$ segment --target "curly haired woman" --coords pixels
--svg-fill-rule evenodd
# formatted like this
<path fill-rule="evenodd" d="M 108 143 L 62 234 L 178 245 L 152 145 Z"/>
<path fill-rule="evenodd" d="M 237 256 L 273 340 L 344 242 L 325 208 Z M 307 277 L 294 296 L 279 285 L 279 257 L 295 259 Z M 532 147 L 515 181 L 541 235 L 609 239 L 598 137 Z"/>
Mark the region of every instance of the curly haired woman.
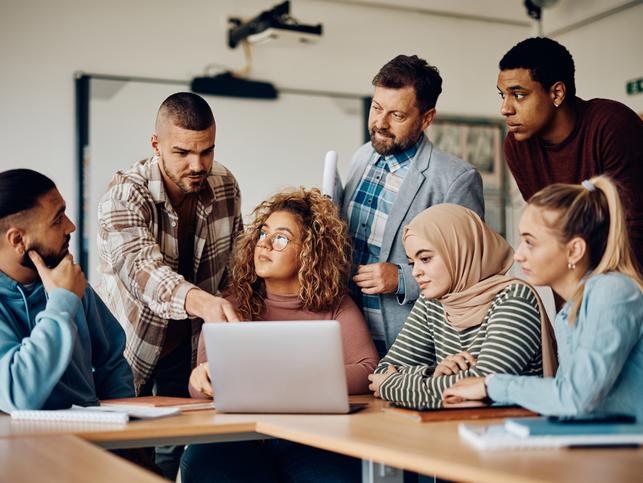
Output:
<path fill-rule="evenodd" d="M 337 208 L 315 188 L 281 193 L 262 203 L 254 211 L 254 220 L 237 242 L 231 270 L 231 278 L 227 297 L 235 306 L 242 320 L 255 321 L 286 320 L 338 320 L 341 330 L 344 358 L 349 394 L 368 393 L 368 377 L 379 359 L 361 312 L 345 291 L 350 265 L 350 247 L 344 222 L 340 219 Z M 359 461 L 332 453 L 279 440 L 208 445 L 194 445 L 189 447 L 182 460 L 182 478 L 184 482 L 205 481 L 282 481 L 317 475 L 327 481 L 353 481 L 359 478 Z M 193 397 L 213 397 L 203 340 L 200 339 L 197 365 L 190 378 L 190 392 Z"/>

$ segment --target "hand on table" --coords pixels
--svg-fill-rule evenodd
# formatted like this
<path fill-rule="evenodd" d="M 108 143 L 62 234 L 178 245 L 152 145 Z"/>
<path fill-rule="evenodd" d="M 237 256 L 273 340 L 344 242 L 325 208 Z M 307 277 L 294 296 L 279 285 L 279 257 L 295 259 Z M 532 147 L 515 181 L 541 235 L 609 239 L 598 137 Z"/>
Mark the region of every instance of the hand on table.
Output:
<path fill-rule="evenodd" d="M 453 385 L 443 391 L 442 399 L 446 403 L 460 403 L 464 401 L 478 400 L 482 400 L 486 398 L 487 394 L 484 377 L 473 377 L 469 378 L 465 378 L 458 381 Z"/>

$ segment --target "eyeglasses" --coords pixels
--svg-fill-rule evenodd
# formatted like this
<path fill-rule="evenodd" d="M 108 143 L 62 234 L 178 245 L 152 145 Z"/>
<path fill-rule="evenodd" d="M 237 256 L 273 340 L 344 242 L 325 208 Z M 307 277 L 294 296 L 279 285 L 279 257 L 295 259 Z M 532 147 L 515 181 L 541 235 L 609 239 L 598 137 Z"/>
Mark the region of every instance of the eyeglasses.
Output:
<path fill-rule="evenodd" d="M 275 233 L 269 234 L 265 232 L 261 231 L 258 238 L 258 243 L 261 242 L 267 243 L 270 245 L 271 249 L 280 252 L 286 249 L 289 243 L 296 243 L 284 235 L 280 233 Z"/>

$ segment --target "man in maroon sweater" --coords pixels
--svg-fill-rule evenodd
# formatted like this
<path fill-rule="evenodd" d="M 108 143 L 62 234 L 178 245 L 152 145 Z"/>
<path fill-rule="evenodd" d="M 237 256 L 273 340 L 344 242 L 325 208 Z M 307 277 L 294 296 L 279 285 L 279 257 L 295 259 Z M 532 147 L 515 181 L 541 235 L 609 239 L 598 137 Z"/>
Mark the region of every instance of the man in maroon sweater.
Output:
<path fill-rule="evenodd" d="M 626 208 L 630 241 L 639 266 L 643 268 L 643 122 L 634 111 L 619 102 L 603 99 L 583 100 L 575 96 L 574 63 L 571 55 L 564 46 L 548 38 L 529 38 L 517 44 L 504 55 L 499 64 L 498 90 L 502 99 L 501 114 L 505 116 L 508 132 L 504 144 L 505 157 L 524 199 L 528 200 L 535 192 L 552 183 L 579 183 L 596 175 L 603 174 L 610 176 L 619 184 L 623 203 Z"/>

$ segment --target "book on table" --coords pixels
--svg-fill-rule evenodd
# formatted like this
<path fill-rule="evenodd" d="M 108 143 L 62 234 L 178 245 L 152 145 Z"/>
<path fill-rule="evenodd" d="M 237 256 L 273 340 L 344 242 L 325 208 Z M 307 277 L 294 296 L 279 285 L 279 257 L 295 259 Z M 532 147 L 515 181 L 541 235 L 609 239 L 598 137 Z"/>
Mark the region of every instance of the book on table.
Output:
<path fill-rule="evenodd" d="M 101 401 L 101 406 L 128 406 L 151 407 L 159 407 L 157 408 L 169 407 L 178 408 L 183 412 L 210 409 L 214 408 L 212 399 L 202 399 L 164 396 L 140 396 L 142 397 L 125 398 L 106 400 Z"/>
<path fill-rule="evenodd" d="M 468 401 L 463 403 L 453 404 L 447 404 L 440 400 L 431 400 L 425 407 L 418 409 L 412 409 L 400 407 L 393 404 L 388 404 L 381 409 L 388 414 L 407 418 L 420 422 L 464 420 L 477 420 L 503 418 L 517 418 L 533 416 L 538 414 L 518 406 L 496 405 L 491 405 L 476 401 Z"/>
<path fill-rule="evenodd" d="M 510 419 L 502 423 L 488 424 L 481 424 L 461 423 L 458 428 L 461 438 L 479 449 L 487 450 L 502 449 L 549 448 L 570 447 L 636 447 L 643 444 L 643 424 L 566 424 L 554 423 L 555 428 L 546 430 L 553 424 L 544 418 L 527 419 L 517 420 Z M 546 421 L 541 423 L 535 421 Z"/>
<path fill-rule="evenodd" d="M 616 435 L 643 434 L 643 424 L 635 424 L 636 420 L 625 422 L 612 422 L 608 419 L 557 419 L 542 417 L 537 418 L 511 419 L 505 420 L 505 426 L 507 430 L 519 436 L 525 437 L 532 436 L 551 436 L 592 435 Z"/>

